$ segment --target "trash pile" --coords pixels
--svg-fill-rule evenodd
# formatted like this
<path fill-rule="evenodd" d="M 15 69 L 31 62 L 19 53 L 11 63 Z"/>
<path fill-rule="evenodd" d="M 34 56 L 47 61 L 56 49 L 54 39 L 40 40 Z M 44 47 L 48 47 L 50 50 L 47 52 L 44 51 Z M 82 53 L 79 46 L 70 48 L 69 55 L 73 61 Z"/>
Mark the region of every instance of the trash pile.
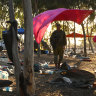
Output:
<path fill-rule="evenodd" d="M 50 64 L 50 62 L 47 62 L 46 61 L 44 63 L 41 63 L 39 62 L 38 64 L 34 64 L 34 70 L 35 72 L 39 72 L 40 74 L 53 74 L 53 73 L 62 72 L 64 70 L 64 71 L 67 71 L 71 69 L 73 69 L 73 67 L 71 67 L 65 62 L 60 64 L 61 66 L 60 69 L 55 69 L 55 66 L 50 66 L 49 64 Z M 75 68 L 75 67 L 74 68 Z"/>
<path fill-rule="evenodd" d="M 54 68 L 50 67 L 49 64 L 51 62 L 43 62 L 45 63 L 34 64 L 34 70 L 35 72 L 39 72 L 41 74 L 53 74 L 54 72 Z"/>
<path fill-rule="evenodd" d="M 48 64 L 48 62 L 44 62 L 46 63 L 41 64 L 39 68 L 40 68 L 39 71 L 40 74 L 52 74 L 50 75 L 59 73 L 61 75 L 59 77 L 54 79 L 48 82 L 51 84 L 55 84 L 60 85 L 60 84 L 65 86 L 79 88 L 93 88 L 94 86 L 93 87 L 95 80 L 95 75 L 89 72 L 84 70 L 80 70 L 74 67 L 74 68 L 69 66 L 66 62 L 65 62 L 61 64 L 61 68 L 60 69 L 56 71 L 54 68 L 50 68 Z"/>
<path fill-rule="evenodd" d="M 9 74 L 6 70 L 8 69 L 5 66 L 2 69 L 0 68 L 0 80 L 4 79 L 4 80 L 8 80 Z M 0 66 L 1 67 L 1 66 Z"/>
<path fill-rule="evenodd" d="M 93 86 L 93 84 L 95 80 L 95 76 L 91 73 L 87 71 L 83 70 L 76 69 L 72 69 L 70 70 L 65 73 L 61 72 L 60 74 L 62 75 L 62 79 L 69 85 L 73 87 L 80 88 L 92 88 Z"/>
<path fill-rule="evenodd" d="M 93 88 L 94 86 L 93 87 L 95 80 L 95 76 L 91 73 L 87 71 L 83 70 L 75 69 L 71 69 L 66 71 L 64 69 L 61 73 L 60 71 L 61 76 L 57 78 L 50 81 L 49 83 L 54 84 L 59 84 L 60 86 L 60 84 L 68 87 L 83 88 Z"/>
<path fill-rule="evenodd" d="M 89 58 L 91 57 L 84 57 L 82 53 L 84 53 L 78 49 L 76 54 L 75 52 L 74 54 L 74 50 L 73 52 L 74 48 L 72 51 L 72 49 L 70 50 L 65 50 L 65 52 L 64 56 L 66 57 L 70 57 L 79 59 L 81 61 L 90 61 L 88 62 L 93 61 Z M 80 51 L 80 52 L 79 53 L 79 51 Z"/>
<path fill-rule="evenodd" d="M 12 87 L 9 86 L 13 83 L 13 82 L 9 80 L 9 76 L 11 76 L 12 74 L 14 74 L 14 66 L 9 64 L 9 63 L 7 64 L 7 62 L 10 62 L 8 61 L 8 58 L 0 58 L 0 61 L 1 61 L 1 65 L 0 65 L 0 90 L 2 90 L 2 91 L 9 91 L 12 92 L 13 90 L 12 90 Z M 2 63 L 2 62 L 4 62 Z M 4 63 L 4 64 L 3 63 Z"/>
<path fill-rule="evenodd" d="M 8 71 L 9 67 L 8 69 L 8 66 L 6 66 L 0 65 L 0 89 L 4 91 L 11 91 L 12 93 L 12 87 L 9 87 L 13 82 L 9 80 L 9 77 L 10 73 Z"/>
<path fill-rule="evenodd" d="M 76 58 L 80 60 L 81 61 L 90 61 L 88 62 L 93 61 L 89 58 L 91 57 L 85 57 L 79 54 L 76 54 L 71 57 Z"/>

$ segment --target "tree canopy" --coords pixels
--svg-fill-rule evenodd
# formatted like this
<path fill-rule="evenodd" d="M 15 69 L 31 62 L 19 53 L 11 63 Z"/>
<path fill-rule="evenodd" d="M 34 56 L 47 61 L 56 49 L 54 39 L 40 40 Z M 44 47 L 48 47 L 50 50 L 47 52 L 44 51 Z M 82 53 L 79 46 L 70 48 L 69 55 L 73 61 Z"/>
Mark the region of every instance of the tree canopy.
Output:
<path fill-rule="evenodd" d="M 33 14 L 32 12 L 33 16 L 36 16 L 37 12 L 38 14 L 47 10 L 59 8 L 63 8 L 74 9 L 91 9 L 95 10 L 96 8 L 96 0 L 72 0 L 74 1 L 70 0 L 31 0 L 32 2 L 32 6 Z M 23 5 L 22 0 L 12 0 L 14 1 L 14 5 L 15 19 L 19 20 L 18 25 L 18 26 L 23 27 L 24 25 L 24 21 L 23 16 L 24 18 L 23 9 Z M 0 22 L 1 28 L 3 28 L 2 30 L 0 30 L 1 31 L 4 30 L 4 26 L 4 22 L 8 20 L 9 19 L 8 4 L 9 0 L 0 0 Z M 95 13 L 91 15 L 90 20 L 93 21 L 95 17 Z"/>

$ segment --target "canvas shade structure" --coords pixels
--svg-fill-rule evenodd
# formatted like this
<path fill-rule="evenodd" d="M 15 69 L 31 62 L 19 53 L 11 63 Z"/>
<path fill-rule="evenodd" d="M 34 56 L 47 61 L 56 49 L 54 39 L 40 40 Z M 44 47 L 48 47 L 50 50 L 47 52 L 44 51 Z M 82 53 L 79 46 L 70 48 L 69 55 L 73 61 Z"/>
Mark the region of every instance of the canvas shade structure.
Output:
<path fill-rule="evenodd" d="M 79 24 L 81 24 L 85 18 L 93 12 L 93 10 L 86 10 L 72 9 L 58 8 L 59 9 L 49 10 L 44 12 L 40 14 L 33 18 L 33 30 L 36 42 L 39 43 L 40 43 L 44 35 L 44 33 L 45 33 L 47 28 L 51 22 L 59 20 L 73 21 Z"/>
<path fill-rule="evenodd" d="M 75 33 L 75 37 L 78 38 L 84 38 L 84 35 L 83 34 Z M 72 37 L 73 38 L 74 37 L 74 33 L 72 33 L 65 36 L 68 37 Z M 93 36 L 85 35 L 87 36 L 85 37 L 95 37 Z"/>

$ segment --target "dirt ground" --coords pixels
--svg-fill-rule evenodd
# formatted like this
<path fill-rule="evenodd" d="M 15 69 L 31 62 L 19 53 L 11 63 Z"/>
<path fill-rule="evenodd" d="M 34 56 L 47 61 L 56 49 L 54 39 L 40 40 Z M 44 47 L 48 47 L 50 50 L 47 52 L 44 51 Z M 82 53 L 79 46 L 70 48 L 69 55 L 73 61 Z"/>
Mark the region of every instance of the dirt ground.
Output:
<path fill-rule="evenodd" d="M 36 78 L 36 88 L 37 86 L 36 91 L 37 96 L 96 96 L 96 91 L 94 87 L 94 89 L 90 89 L 84 88 L 86 89 L 77 88 L 73 88 L 67 87 L 63 85 L 53 84 L 45 83 L 48 81 L 53 80 L 51 79 L 55 78 L 59 76 L 59 74 L 55 74 L 51 75 L 37 75 Z M 96 54 L 90 54 L 89 56 L 91 60 L 92 61 L 80 61 L 80 59 L 72 58 L 74 57 L 64 57 L 63 62 L 65 62 L 66 60 L 67 64 L 69 64 L 71 66 L 72 66 L 76 65 L 78 69 L 80 69 L 88 71 L 94 74 L 95 66 L 96 68 L 96 62 L 95 64 L 96 60 Z M 41 61 L 43 62 L 46 61 L 51 63 L 48 65 L 54 66 L 53 59 L 53 55 L 42 55 L 38 60 L 35 56 L 35 61 L 39 61 L 39 62 Z"/>
<path fill-rule="evenodd" d="M 35 72 L 35 76 L 36 90 L 36 96 L 96 96 L 96 90 L 95 90 L 96 88 L 89 89 L 87 88 L 76 88 L 68 87 L 63 85 L 53 84 L 49 84 L 48 81 L 52 80 L 52 79 L 57 77 L 61 74 L 56 73 L 58 74 L 40 74 L 37 72 Z M 93 54 L 87 55 L 89 56 L 91 61 L 80 61 L 80 59 L 76 59 L 78 58 L 64 56 L 63 62 L 65 62 L 66 60 L 67 64 L 69 64 L 71 66 L 72 66 L 76 65 L 78 69 L 80 69 L 88 71 L 94 74 L 94 72 L 96 68 L 95 69 L 96 65 L 96 55 L 95 53 Z M 51 53 L 50 55 L 46 54 L 42 54 L 40 58 L 38 58 L 38 57 L 35 53 L 34 58 L 34 64 L 38 64 L 40 61 L 40 63 L 49 62 L 49 66 L 53 66 L 54 67 L 53 59 L 53 55 Z M 16 92 L 15 93 L 15 79 L 13 75 L 12 77 L 8 78 L 14 82 L 11 86 L 13 86 L 13 90 L 14 89 L 12 92 L 5 92 L 1 90 L 0 91 L 0 96 L 15 96 Z"/>

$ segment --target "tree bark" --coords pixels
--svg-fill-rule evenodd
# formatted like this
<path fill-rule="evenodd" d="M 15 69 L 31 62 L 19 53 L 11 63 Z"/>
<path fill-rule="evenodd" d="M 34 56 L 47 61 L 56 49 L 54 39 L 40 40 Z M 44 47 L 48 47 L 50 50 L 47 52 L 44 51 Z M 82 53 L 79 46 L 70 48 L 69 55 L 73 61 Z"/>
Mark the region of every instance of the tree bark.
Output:
<path fill-rule="evenodd" d="M 13 59 L 13 63 L 15 66 L 15 70 L 16 84 L 16 96 L 20 96 L 19 86 L 19 82 L 20 68 L 20 64 L 18 56 L 18 46 L 16 34 L 14 28 L 12 28 L 12 33 L 13 31 L 12 35 L 13 36 L 9 38 L 13 38 L 12 45 L 12 51 Z M 13 1 L 11 0 L 9 0 L 9 13 L 10 21 L 11 21 L 15 20 L 14 15 L 13 5 Z"/>
<path fill-rule="evenodd" d="M 34 47 L 33 32 L 33 26 L 32 11 L 31 0 L 23 0 L 23 5 L 24 3 L 23 7 L 24 5 L 24 18 L 25 32 L 24 48 L 24 83 L 26 87 L 26 90 L 27 96 L 33 96 L 35 93 L 35 87 L 34 72 L 34 67 L 33 69 L 34 62 Z"/>

